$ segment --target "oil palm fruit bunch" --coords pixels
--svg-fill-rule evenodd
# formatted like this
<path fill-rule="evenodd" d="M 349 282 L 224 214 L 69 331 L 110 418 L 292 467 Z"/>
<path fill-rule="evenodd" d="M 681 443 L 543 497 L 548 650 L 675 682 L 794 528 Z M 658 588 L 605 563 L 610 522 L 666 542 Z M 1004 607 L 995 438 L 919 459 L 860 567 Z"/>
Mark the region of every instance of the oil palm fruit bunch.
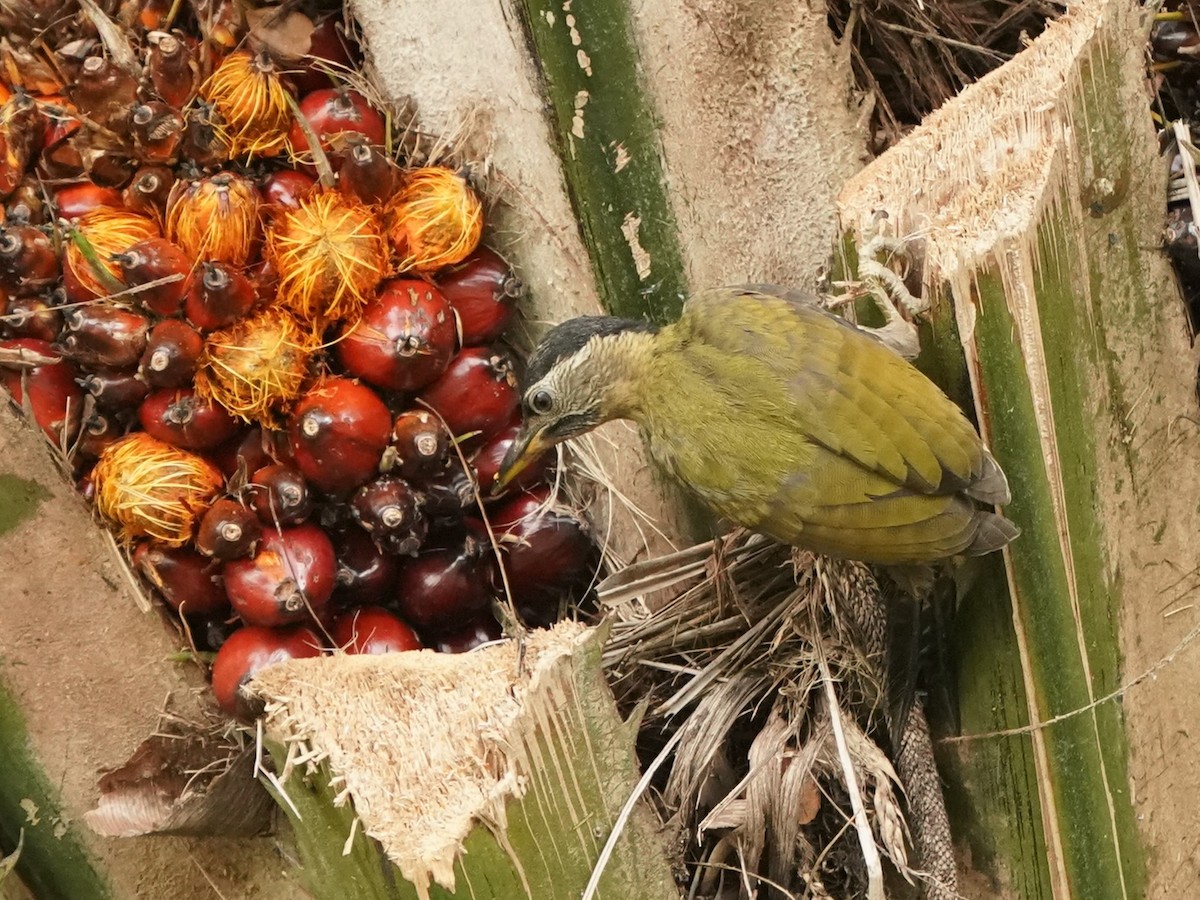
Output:
<path fill-rule="evenodd" d="M 269 661 L 330 651 L 379 652 L 429 647 L 458 652 L 500 635 L 492 607 L 504 590 L 499 565 L 510 567 L 514 603 L 532 622 L 551 622 L 584 593 L 597 565 L 597 552 L 580 517 L 552 504 L 542 468 L 499 499 L 490 499 L 499 465 L 519 426 L 514 354 L 501 341 L 522 288 L 505 260 L 482 244 L 485 205 L 462 173 L 401 157 L 384 109 L 358 89 L 360 51 L 340 22 L 340 9 L 250 7 L 228 0 L 89 5 L 35 0 L 0 6 L 0 383 L 63 456 L 102 522 L 131 553 L 135 568 L 181 623 L 197 650 L 214 652 L 213 683 L 218 702 L 231 716 L 252 716 L 239 685 Z M 490 535 L 479 514 L 483 502 L 498 528 Z"/>

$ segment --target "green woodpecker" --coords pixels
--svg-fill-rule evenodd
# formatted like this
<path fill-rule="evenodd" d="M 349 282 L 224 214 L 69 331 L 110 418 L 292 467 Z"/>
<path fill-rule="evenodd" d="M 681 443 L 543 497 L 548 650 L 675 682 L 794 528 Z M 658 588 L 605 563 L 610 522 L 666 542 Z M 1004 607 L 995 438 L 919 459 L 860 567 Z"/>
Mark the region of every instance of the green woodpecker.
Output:
<path fill-rule="evenodd" d="M 958 555 L 980 555 L 1006 546 L 1019 532 L 1011 522 L 975 504 L 1004 505 L 1010 498 L 1006 477 L 962 411 L 932 382 L 873 335 L 826 311 L 814 298 L 769 285 L 713 289 L 690 298 L 679 321 L 664 327 L 608 317 L 575 318 L 550 330 L 531 357 L 523 385 L 524 426 L 504 461 L 498 483 L 504 485 L 542 451 L 611 419 L 626 418 L 641 425 L 652 457 L 721 517 L 784 542 L 827 555 L 889 565 L 921 564 Z"/>

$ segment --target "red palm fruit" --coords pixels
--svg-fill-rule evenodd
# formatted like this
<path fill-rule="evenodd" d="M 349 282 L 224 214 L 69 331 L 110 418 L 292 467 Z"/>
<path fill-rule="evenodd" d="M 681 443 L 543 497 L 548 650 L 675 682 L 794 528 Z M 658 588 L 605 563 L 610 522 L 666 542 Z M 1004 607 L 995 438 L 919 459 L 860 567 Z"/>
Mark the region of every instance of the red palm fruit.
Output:
<path fill-rule="evenodd" d="M 427 385 L 445 371 L 456 346 L 456 328 L 450 306 L 435 287 L 423 281 L 401 279 L 385 282 L 377 298 L 367 303 L 359 319 L 344 330 L 337 346 L 339 360 L 347 371 L 378 387 L 389 390 L 412 391 Z"/>
<path fill-rule="evenodd" d="M 308 518 L 316 506 L 307 483 L 302 474 L 292 466 L 281 464 L 268 464 L 254 470 L 249 482 L 252 506 L 260 521 L 266 525 L 283 526 L 296 525 Z"/>
<path fill-rule="evenodd" d="M 30 161 L 34 159 L 41 143 L 42 131 L 42 118 L 35 101 L 27 93 L 19 92 L 10 97 L 0 108 L 0 199 L 7 198 L 18 186 L 24 177 Z"/>
<path fill-rule="evenodd" d="M 290 168 L 274 172 L 265 181 L 261 190 L 264 203 L 271 207 L 294 209 L 299 208 L 301 198 L 305 197 L 316 188 L 316 179 L 305 173 Z"/>
<path fill-rule="evenodd" d="M 88 181 L 68 185 L 57 190 L 54 195 L 54 201 L 57 217 L 73 221 L 100 208 L 120 209 L 123 205 L 120 193 L 111 188 L 103 187 Z"/>
<path fill-rule="evenodd" d="M 245 266 L 256 253 L 261 236 L 260 197 L 257 189 L 249 179 L 233 172 L 223 171 L 199 180 L 188 182 L 176 182 L 168 200 L 165 223 L 166 236 L 195 258 L 229 263 L 235 266 Z"/>
<path fill-rule="evenodd" d="M 50 235 L 35 226 L 27 224 L 15 224 L 0 229 L 0 283 L 14 291 L 36 290 L 52 285 L 58 281 L 61 273 L 58 253 Z"/>
<path fill-rule="evenodd" d="M 204 169 L 214 168 L 226 162 L 225 147 L 218 137 L 211 108 L 201 101 L 196 101 L 184 109 L 185 129 L 180 154 L 194 166 Z"/>
<path fill-rule="evenodd" d="M 82 114 L 105 129 L 121 134 L 128 133 L 130 112 L 137 104 L 137 81 L 132 75 L 115 62 L 103 56 L 89 56 L 80 68 L 74 84 L 70 88 L 70 98 Z"/>
<path fill-rule="evenodd" d="M 212 106 L 217 136 L 230 159 L 248 159 L 277 156 L 286 149 L 289 126 L 292 120 L 290 95 L 281 78 L 278 67 L 268 52 L 254 53 L 248 50 L 238 50 L 225 56 L 212 74 L 201 86 L 200 95 Z"/>
<path fill-rule="evenodd" d="M 231 483 L 231 488 L 247 484 L 255 471 L 273 463 L 270 453 L 273 443 L 271 437 L 259 426 L 255 425 L 241 430 L 208 454 L 209 458 L 222 472 Z"/>
<path fill-rule="evenodd" d="M 380 550 L 365 532 L 351 527 L 334 539 L 338 569 L 334 600 L 343 605 L 363 605 L 379 603 L 390 596 L 399 565 L 396 557 Z"/>
<path fill-rule="evenodd" d="M 554 507 L 547 508 L 537 503 L 539 493 L 518 498 L 496 511 L 494 527 L 502 531 L 498 538 L 504 551 L 504 563 L 510 589 L 519 603 L 533 603 L 538 595 L 557 594 L 571 587 L 585 585 L 595 576 L 599 559 L 598 550 L 583 522 L 571 513 Z"/>
<path fill-rule="evenodd" d="M 96 407 L 107 412 L 122 412 L 134 410 L 144 401 L 149 392 L 149 386 L 133 372 L 123 371 L 97 371 L 89 374 L 81 380 L 81 386 L 94 398 Z"/>
<path fill-rule="evenodd" d="M 199 66 L 191 49 L 186 42 L 173 35 L 161 32 L 148 38 L 149 47 L 146 60 L 146 71 L 154 91 L 166 102 L 177 109 L 182 110 L 195 94 L 199 83 Z"/>
<path fill-rule="evenodd" d="M 387 407 L 371 389 L 345 378 L 329 377 L 319 382 L 301 399 L 291 417 L 289 426 L 295 462 L 308 481 L 326 493 L 336 494 L 347 493 L 363 484 L 375 475 L 391 434 L 392 420 Z"/>
<path fill-rule="evenodd" d="M 228 498 L 223 498 L 214 502 L 201 519 L 198 526 L 195 541 L 196 548 L 202 555 L 224 561 L 255 555 L 258 542 L 262 533 L 262 526 L 254 513 L 238 501 Z"/>
<path fill-rule="evenodd" d="M 379 654 L 422 649 L 423 645 L 413 629 L 401 619 L 385 609 L 378 607 L 365 607 L 345 612 L 335 620 L 331 632 L 335 644 L 348 654 Z"/>
<path fill-rule="evenodd" d="M 149 320 L 136 311 L 113 302 L 100 302 L 74 306 L 67 304 L 61 308 L 63 323 L 59 336 L 59 344 L 64 350 L 64 355 L 88 367 L 119 369 L 128 368 L 134 353 L 143 352 L 149 329 Z"/>
<path fill-rule="evenodd" d="M 223 568 L 227 593 L 235 610 L 247 624 L 275 626 L 303 621 L 324 608 L 332 595 L 336 574 L 336 561 L 333 546 L 325 532 L 315 524 L 303 524 L 281 530 L 271 527 L 264 528 L 258 551 L 255 557 L 228 561 Z"/>
<path fill-rule="evenodd" d="M 170 28 L 170 18 L 173 5 L 172 0 L 142 0 L 137 11 L 137 21 L 146 32 L 157 32 L 165 28 Z"/>
<path fill-rule="evenodd" d="M 171 168 L 159 165 L 144 165 L 137 170 L 129 184 L 125 187 L 120 196 L 121 201 L 128 208 L 144 215 L 161 216 L 165 211 L 168 199 L 176 180 L 174 172 Z"/>
<path fill-rule="evenodd" d="M 191 450 L 212 449 L 232 437 L 239 427 L 236 422 L 222 407 L 199 397 L 192 388 L 168 389 L 157 390 L 148 396 L 139 407 L 138 416 L 143 429 L 152 436 L 171 445 Z"/>
<path fill-rule="evenodd" d="M 146 347 L 140 360 L 139 373 L 150 386 L 156 388 L 177 388 L 191 385 L 204 345 L 203 339 L 194 328 L 181 320 L 167 319 L 154 326 L 148 334 Z"/>
<path fill-rule="evenodd" d="M 3 322 L 10 336 L 32 338 L 52 343 L 57 338 L 62 326 L 62 313 L 44 296 L 20 296 L 9 299 L 4 306 Z"/>
<path fill-rule="evenodd" d="M 394 160 L 378 145 L 359 140 L 351 144 L 348 150 L 342 152 L 337 177 L 337 190 L 366 204 L 380 205 L 392 196 L 400 179 L 400 171 Z"/>
<path fill-rule="evenodd" d="M 4 221 L 12 225 L 40 225 L 46 223 L 47 204 L 42 188 L 37 179 L 27 176 L 9 197 L 5 207 Z"/>
<path fill-rule="evenodd" d="M 133 368 L 137 364 L 146 347 L 149 323 L 145 317 L 135 311 L 109 303 L 97 303 L 68 309 L 64 314 L 64 328 L 59 341 L 64 356 L 84 366 L 117 369 Z"/>
<path fill-rule="evenodd" d="M 311 34 L 309 50 L 300 69 L 292 74 L 292 81 L 301 96 L 331 86 L 331 80 L 324 68 L 331 68 L 334 72 L 343 71 L 351 65 L 350 43 L 344 35 L 340 26 L 340 15 L 331 15 L 315 27 Z"/>
<path fill-rule="evenodd" d="M 73 224 L 79 235 L 72 234 L 66 241 L 66 256 L 64 268 L 64 284 L 69 301 L 80 302 L 103 296 L 123 287 L 119 279 L 120 269 L 114 258 L 139 242 L 160 235 L 157 220 L 121 208 L 99 207 L 80 216 Z"/>
<path fill-rule="evenodd" d="M 325 152 L 337 149 L 339 144 L 348 135 L 360 135 L 369 143 L 383 145 L 386 138 L 386 122 L 382 114 L 372 106 L 367 99 L 357 92 L 341 88 L 314 90 L 299 101 L 300 112 L 307 120 Z M 308 140 L 299 124 L 294 122 L 288 136 L 293 157 L 307 163 L 311 158 Z"/>
<path fill-rule="evenodd" d="M 82 392 L 77 382 L 78 372 L 69 361 L 63 360 L 56 363 L 9 369 L 0 364 L 0 382 L 19 406 L 30 406 L 35 421 L 53 444 L 66 447 L 79 429 L 82 401 Z M 22 350 L 43 358 L 60 356 L 50 343 L 29 338 L 17 338 L 0 341 L 0 353 L 13 350 L 18 356 Z"/>
<path fill-rule="evenodd" d="M 234 267 L 226 263 L 214 262 L 204 262 L 185 300 L 185 312 L 188 320 L 202 331 L 211 331 L 231 325 L 245 316 L 259 299 L 254 283 Z"/>
<path fill-rule="evenodd" d="M 458 436 L 478 432 L 480 439 L 485 440 L 500 431 L 511 419 L 519 404 L 512 358 L 506 351 L 497 348 L 475 347 L 464 349 L 453 359 L 444 373 L 421 393 L 421 399 L 439 413 L 452 433 Z"/>
<path fill-rule="evenodd" d="M 550 507 L 550 488 L 546 486 L 538 486 L 508 499 L 503 503 L 496 506 L 488 515 L 491 526 L 498 531 L 509 528 L 526 519 L 532 518 L 540 515 Z"/>
<path fill-rule="evenodd" d="M 131 295 L 138 304 L 159 316 L 174 316 L 180 312 L 193 280 L 194 260 L 176 244 L 162 237 L 151 237 L 135 244 L 123 253 L 114 255 L 114 259 L 120 268 L 122 280 L 130 287 L 137 287 L 171 277 L 178 280 L 157 285 Z"/>
<path fill-rule="evenodd" d="M 493 596 L 489 583 L 485 546 L 473 536 L 467 535 L 459 545 L 444 549 L 425 551 L 415 558 L 402 563 L 395 585 L 394 604 L 403 618 L 421 628 L 440 631 L 452 630 L 468 621 L 488 606 Z"/>
<path fill-rule="evenodd" d="M 490 613 L 482 613 L 466 624 L 437 637 L 432 646 L 437 652 L 448 653 L 457 653 L 468 652 L 483 644 L 498 640 L 502 637 L 502 627 Z"/>
<path fill-rule="evenodd" d="M 503 459 L 514 442 L 520 430 L 521 419 L 518 414 L 506 426 L 486 441 L 471 458 L 471 463 L 475 473 L 480 492 L 485 498 L 490 496 Z M 525 490 L 533 487 L 544 479 L 554 459 L 554 454 L 546 453 L 521 471 L 511 484 L 511 488 Z"/>
<path fill-rule="evenodd" d="M 407 482 L 399 478 L 385 475 L 370 481 L 356 492 L 350 504 L 352 515 L 359 524 L 384 551 L 398 555 L 415 555 L 427 535 L 427 523 L 420 509 L 418 493 Z"/>
<path fill-rule="evenodd" d="M 231 633 L 221 646 L 213 663 L 212 678 L 213 692 L 219 707 L 227 714 L 247 723 L 252 722 L 262 711 L 263 705 L 261 700 L 248 694 L 244 688 L 257 672 L 268 666 L 292 659 L 321 656 L 320 639 L 311 629 L 301 626 L 281 629 L 247 626 Z"/>
<path fill-rule="evenodd" d="M 398 259 L 397 271 L 428 274 L 463 260 L 477 248 L 482 233 L 483 209 L 481 200 L 460 173 L 435 165 L 408 171 L 403 185 L 384 210 L 389 239 Z"/>
<path fill-rule="evenodd" d="M 475 507 L 476 500 L 475 487 L 471 478 L 455 459 L 443 472 L 421 483 L 422 508 L 427 518 L 434 522 L 451 523 L 461 522 L 466 511 Z"/>
<path fill-rule="evenodd" d="M 141 164 L 163 164 L 172 165 L 178 160 L 185 127 L 185 120 L 179 111 L 163 101 L 152 101 L 135 106 L 130 120 L 134 154 Z"/>
<path fill-rule="evenodd" d="M 96 413 L 84 421 L 76 447 L 77 454 L 83 458 L 96 459 L 109 447 L 124 435 L 124 430 L 116 416 L 106 416 Z"/>
<path fill-rule="evenodd" d="M 220 565 L 187 547 L 168 547 L 144 540 L 134 549 L 133 562 L 136 568 L 174 610 L 180 614 L 219 615 L 227 612 L 230 606 L 222 578 Z"/>
<path fill-rule="evenodd" d="M 508 325 L 515 314 L 517 302 L 525 293 L 524 285 L 500 256 L 487 247 L 480 247 L 462 263 L 445 270 L 437 279 L 438 286 L 452 307 L 458 314 L 463 344 L 467 346 L 482 344 L 497 338 Z"/>
<path fill-rule="evenodd" d="M 400 414 L 394 421 L 391 444 L 385 454 L 382 468 L 410 481 L 421 481 L 433 477 L 445 470 L 450 458 L 450 441 L 445 429 L 437 418 L 426 410 L 411 410 Z"/>

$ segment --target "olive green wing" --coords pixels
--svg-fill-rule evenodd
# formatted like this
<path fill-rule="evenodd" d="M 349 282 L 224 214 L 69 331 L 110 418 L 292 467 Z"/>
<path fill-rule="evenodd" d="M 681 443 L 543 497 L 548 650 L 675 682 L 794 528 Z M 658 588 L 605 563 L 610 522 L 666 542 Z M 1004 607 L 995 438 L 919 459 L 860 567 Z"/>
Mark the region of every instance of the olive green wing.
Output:
<path fill-rule="evenodd" d="M 923 494 L 948 494 L 963 491 L 984 501 L 1002 503 L 1008 498 L 1003 475 L 963 412 L 920 372 L 872 336 L 828 312 L 807 295 L 771 286 L 739 286 L 712 290 L 696 295 L 688 303 L 680 323 L 685 352 L 694 367 L 720 372 L 722 366 L 741 366 L 739 381 L 764 413 L 785 428 L 799 427 L 812 442 L 879 475 L 896 488 Z"/>

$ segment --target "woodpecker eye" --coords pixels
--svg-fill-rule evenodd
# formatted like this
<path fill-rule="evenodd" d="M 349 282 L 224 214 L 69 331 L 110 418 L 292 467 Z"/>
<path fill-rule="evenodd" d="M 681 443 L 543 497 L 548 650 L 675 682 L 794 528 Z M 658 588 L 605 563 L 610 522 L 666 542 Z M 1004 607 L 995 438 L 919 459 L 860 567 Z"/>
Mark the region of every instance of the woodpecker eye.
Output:
<path fill-rule="evenodd" d="M 552 410 L 554 401 L 551 393 L 545 390 L 539 390 L 530 395 L 527 402 L 531 411 L 536 414 L 541 415 L 547 414 Z"/>

